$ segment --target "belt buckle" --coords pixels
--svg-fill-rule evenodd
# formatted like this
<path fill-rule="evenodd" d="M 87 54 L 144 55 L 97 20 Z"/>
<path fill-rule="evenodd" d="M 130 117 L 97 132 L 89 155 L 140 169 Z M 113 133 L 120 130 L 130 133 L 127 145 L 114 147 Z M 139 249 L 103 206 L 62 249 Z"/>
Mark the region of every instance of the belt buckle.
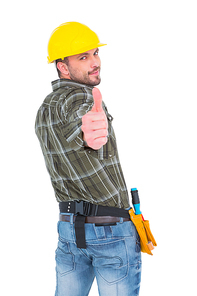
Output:
<path fill-rule="evenodd" d="M 81 201 L 77 202 L 79 201 L 75 202 L 75 214 L 77 214 L 84 215 L 83 202 L 84 201 Z"/>
<path fill-rule="evenodd" d="M 78 201 L 80 202 L 75 202 L 75 214 L 77 214 L 85 216 L 95 216 L 97 214 L 98 206 L 99 205 L 92 205 L 88 202 L 82 201 Z"/>

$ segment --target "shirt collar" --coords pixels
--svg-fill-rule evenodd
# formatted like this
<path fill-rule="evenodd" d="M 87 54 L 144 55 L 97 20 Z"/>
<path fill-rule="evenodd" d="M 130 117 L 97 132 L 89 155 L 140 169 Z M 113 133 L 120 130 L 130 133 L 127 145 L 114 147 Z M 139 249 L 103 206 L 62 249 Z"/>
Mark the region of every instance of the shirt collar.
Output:
<path fill-rule="evenodd" d="M 58 88 L 65 87 L 81 87 L 85 88 L 84 87 L 88 88 L 93 89 L 93 86 L 78 83 L 72 80 L 66 79 L 58 79 L 54 81 L 51 82 L 53 91 L 57 90 Z"/>

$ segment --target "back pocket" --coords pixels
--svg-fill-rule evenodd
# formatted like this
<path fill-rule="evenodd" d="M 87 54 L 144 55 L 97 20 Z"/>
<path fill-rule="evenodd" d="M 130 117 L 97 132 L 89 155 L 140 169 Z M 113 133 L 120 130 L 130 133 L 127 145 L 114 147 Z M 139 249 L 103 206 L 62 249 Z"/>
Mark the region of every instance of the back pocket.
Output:
<path fill-rule="evenodd" d="M 93 258 L 93 265 L 98 273 L 107 283 L 112 284 L 117 283 L 128 275 L 128 257 L 126 245 L 124 240 L 120 240 L 116 241 L 112 241 L 112 242 L 100 245 L 88 245 L 88 252 Z"/>
<path fill-rule="evenodd" d="M 56 262 L 56 269 L 58 273 L 62 276 L 63 276 L 73 271 L 74 271 L 74 256 L 70 251 L 69 247 L 69 243 L 65 242 L 61 242 L 59 239 L 58 246 L 58 247 L 56 251 L 56 258 L 55 256 Z"/>

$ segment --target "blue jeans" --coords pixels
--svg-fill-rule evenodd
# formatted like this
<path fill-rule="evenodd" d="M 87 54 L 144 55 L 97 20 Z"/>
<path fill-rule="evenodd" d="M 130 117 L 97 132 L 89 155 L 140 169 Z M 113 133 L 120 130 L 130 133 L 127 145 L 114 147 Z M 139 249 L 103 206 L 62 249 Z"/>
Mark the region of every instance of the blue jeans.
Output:
<path fill-rule="evenodd" d="M 73 221 L 73 213 L 70 216 L 70 222 L 58 222 L 58 229 L 59 237 L 58 246 L 56 252 L 56 268 L 57 284 L 55 296 L 87 296 L 91 288 L 94 278 L 96 277 L 99 293 L 100 296 L 106 296 L 110 295 L 117 296 L 135 296 L 139 295 L 141 276 L 141 254 L 139 238 L 134 225 L 131 221 L 123 222 L 122 217 L 116 225 L 110 226 L 97 226 L 94 224 L 86 223 L 85 228 L 87 249 L 78 249 L 76 246 L 75 231 Z"/>

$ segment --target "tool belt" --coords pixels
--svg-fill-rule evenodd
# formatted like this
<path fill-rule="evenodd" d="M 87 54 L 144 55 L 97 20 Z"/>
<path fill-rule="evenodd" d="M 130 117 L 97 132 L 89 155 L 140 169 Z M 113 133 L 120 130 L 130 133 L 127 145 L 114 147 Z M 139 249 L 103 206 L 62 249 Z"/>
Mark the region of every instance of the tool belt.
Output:
<path fill-rule="evenodd" d="M 82 248 L 85 249 L 86 247 L 85 234 L 85 223 L 100 223 L 102 220 L 102 223 L 107 223 L 106 221 L 110 221 L 109 216 L 112 217 L 120 217 L 124 218 L 125 222 L 130 220 L 130 218 L 128 210 L 121 209 L 116 207 L 110 207 L 92 204 L 88 202 L 82 201 L 79 202 L 75 201 L 70 201 L 68 202 L 60 202 L 59 205 L 60 213 L 68 213 L 66 214 L 72 213 L 76 216 L 74 222 L 75 220 L 75 225 L 76 243 L 78 248 Z M 61 220 L 63 221 L 67 221 L 66 219 L 61 216 Z M 103 217 L 108 215 L 108 219 L 109 220 L 106 220 L 107 217 Z M 100 218 L 102 215 L 103 219 Z M 95 222 L 90 222 L 90 221 L 94 221 Z M 113 222 L 117 222 L 119 221 L 115 221 Z M 112 223 L 112 218 L 111 221 Z"/>

